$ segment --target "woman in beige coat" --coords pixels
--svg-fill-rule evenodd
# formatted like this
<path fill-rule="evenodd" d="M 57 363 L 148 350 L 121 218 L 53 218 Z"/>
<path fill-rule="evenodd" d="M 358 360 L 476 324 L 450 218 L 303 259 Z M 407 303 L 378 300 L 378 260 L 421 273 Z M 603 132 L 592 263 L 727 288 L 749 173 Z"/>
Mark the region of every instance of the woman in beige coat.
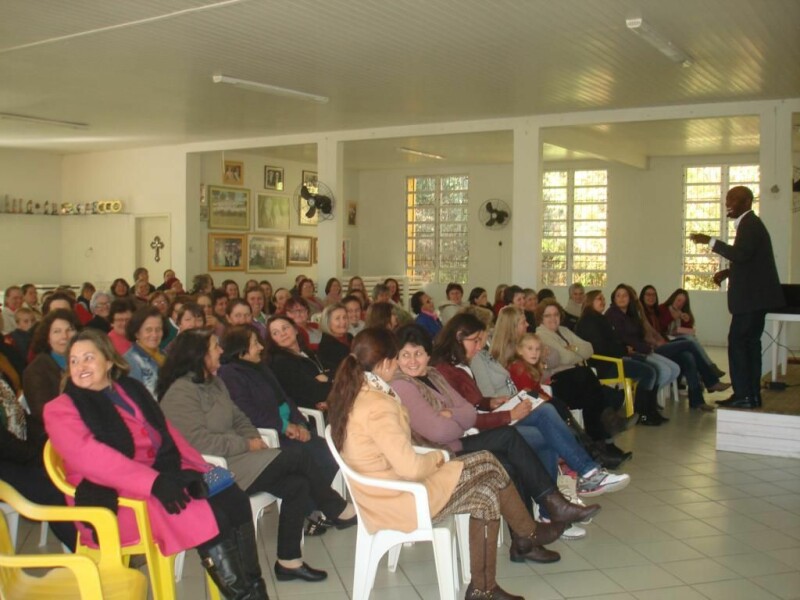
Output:
<path fill-rule="evenodd" d="M 397 349 L 394 337 L 387 329 L 369 328 L 356 335 L 351 352 L 338 368 L 329 400 L 329 414 L 334 443 L 349 466 L 363 475 L 385 479 L 416 481 L 425 485 L 434 522 L 447 515 L 467 513 L 471 515 L 469 533 L 472 580 L 465 595 L 468 600 L 514 600 L 522 598 L 503 591 L 495 581 L 497 542 L 501 515 L 508 521 L 519 556 L 523 556 L 537 546 L 552 542 L 560 536 L 564 526 L 558 523 L 538 524 L 533 521 L 504 469 L 488 451 L 475 452 L 446 461 L 446 449 L 418 455 L 412 446 L 408 413 L 388 384 L 397 368 Z M 413 497 L 406 492 L 384 490 L 355 484 L 352 489 L 368 530 L 391 529 L 411 532 L 417 527 Z"/>

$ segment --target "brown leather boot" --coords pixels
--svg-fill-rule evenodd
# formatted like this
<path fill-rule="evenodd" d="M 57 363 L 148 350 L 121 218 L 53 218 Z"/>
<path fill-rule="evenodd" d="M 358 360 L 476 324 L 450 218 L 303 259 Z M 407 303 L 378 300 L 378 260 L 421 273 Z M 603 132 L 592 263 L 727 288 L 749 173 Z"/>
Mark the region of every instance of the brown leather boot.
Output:
<path fill-rule="evenodd" d="M 584 521 L 594 516 L 601 508 L 599 504 L 594 504 L 583 506 L 571 503 L 556 489 L 541 500 L 536 500 L 539 504 L 545 507 L 549 515 L 551 521 L 569 524 L 575 522 L 579 522 Z"/>
<path fill-rule="evenodd" d="M 515 562 L 523 562 L 527 559 L 536 562 L 546 563 L 560 560 L 560 554 L 546 549 L 543 545 L 557 540 L 561 535 L 566 527 L 564 523 L 554 522 L 544 524 L 535 522 L 524 505 L 514 485 L 510 484 L 505 488 L 499 491 L 499 497 L 501 513 L 508 523 L 512 531 L 511 560 Z"/>
<path fill-rule="evenodd" d="M 490 521 L 470 518 L 469 531 L 471 581 L 466 591 L 465 600 L 524 600 L 523 597 L 510 594 L 498 586 L 495 579 L 497 554 L 497 541 L 500 524 L 499 520 Z"/>
<path fill-rule="evenodd" d="M 560 554 L 545 548 L 542 541 L 536 539 L 536 534 L 546 526 L 555 525 L 556 539 L 563 533 L 563 524 L 538 524 L 537 532 L 530 536 L 521 536 L 512 532 L 512 541 L 510 551 L 510 559 L 512 562 L 521 563 L 527 560 L 538 563 L 552 563 L 560 560 Z"/>

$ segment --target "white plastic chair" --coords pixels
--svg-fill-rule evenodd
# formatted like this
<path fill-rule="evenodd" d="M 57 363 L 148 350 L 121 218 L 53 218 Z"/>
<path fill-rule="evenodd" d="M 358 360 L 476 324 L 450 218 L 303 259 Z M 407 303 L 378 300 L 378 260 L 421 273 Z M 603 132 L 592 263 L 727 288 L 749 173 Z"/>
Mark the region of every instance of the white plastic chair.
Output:
<path fill-rule="evenodd" d="M 259 532 L 258 522 L 264 511 L 267 507 L 277 502 L 280 509 L 280 499 L 266 492 L 258 492 L 249 496 L 251 508 L 253 516 L 255 532 L 257 537 Z M 267 429 L 259 428 L 258 431 L 265 443 L 271 448 L 277 448 L 280 446 L 277 432 L 273 429 Z M 185 559 L 185 550 L 176 555 L 174 569 L 175 581 L 180 582 L 182 578 L 183 570 Z M 226 459 L 220 456 L 203 454 L 203 459 L 211 465 L 227 468 L 227 463 Z"/>
<path fill-rule="evenodd" d="M 5 502 L 0 502 L 0 510 L 4 514 L 9 531 L 12 545 L 16 548 L 19 524 L 19 514 L 15 509 Z M 39 547 L 43 547 L 46 545 L 48 536 L 49 526 L 47 522 L 42 522 L 40 528 Z"/>
<path fill-rule="evenodd" d="M 400 548 L 406 542 L 430 541 L 433 545 L 434 557 L 441 600 L 455 600 L 459 587 L 456 554 L 456 542 L 451 530 L 453 521 L 450 517 L 439 523 L 432 525 L 426 487 L 422 483 L 379 479 L 362 475 L 350 469 L 342 459 L 332 440 L 329 425 L 325 431 L 325 439 L 344 476 L 348 489 L 351 481 L 370 487 L 407 492 L 414 495 L 418 528 L 409 533 L 385 529 L 370 534 L 365 527 L 358 503 L 353 500 L 358 517 L 356 554 L 352 600 L 367 600 L 373 586 L 378 565 L 384 554 L 389 553 L 388 564 L 390 572 L 396 571 Z"/>
<path fill-rule="evenodd" d="M 325 433 L 326 421 L 322 410 L 298 407 L 299 412 L 307 418 L 313 418 L 317 435 L 321 438 L 325 438 Z M 341 469 L 336 475 L 331 483 L 331 487 L 344 498 L 347 499 L 347 489 Z"/>

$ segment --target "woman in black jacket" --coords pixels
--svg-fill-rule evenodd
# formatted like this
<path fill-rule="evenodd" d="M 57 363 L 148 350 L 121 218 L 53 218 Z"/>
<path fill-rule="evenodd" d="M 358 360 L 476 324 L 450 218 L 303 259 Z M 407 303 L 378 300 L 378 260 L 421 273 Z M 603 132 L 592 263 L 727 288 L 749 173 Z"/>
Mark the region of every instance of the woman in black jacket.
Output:
<path fill-rule="evenodd" d="M 635 400 L 635 409 L 640 415 L 639 423 L 648 426 L 657 426 L 668 420 L 659 413 L 657 399 L 657 370 L 645 361 L 637 359 L 631 349 L 618 340 L 609 321 L 602 315 L 607 305 L 602 290 L 592 290 L 586 294 L 581 316 L 576 325 L 575 332 L 579 337 L 591 343 L 595 354 L 623 359 L 624 375 L 638 381 Z M 599 379 L 616 377 L 616 368 L 611 362 L 589 359 L 590 366 L 596 369 Z"/>
<path fill-rule="evenodd" d="M 302 343 L 302 339 L 295 324 L 289 317 L 282 315 L 274 315 L 267 320 L 266 361 L 277 377 L 282 387 L 299 406 L 321 410 L 327 410 L 327 398 L 331 389 L 332 375 L 315 354 Z"/>

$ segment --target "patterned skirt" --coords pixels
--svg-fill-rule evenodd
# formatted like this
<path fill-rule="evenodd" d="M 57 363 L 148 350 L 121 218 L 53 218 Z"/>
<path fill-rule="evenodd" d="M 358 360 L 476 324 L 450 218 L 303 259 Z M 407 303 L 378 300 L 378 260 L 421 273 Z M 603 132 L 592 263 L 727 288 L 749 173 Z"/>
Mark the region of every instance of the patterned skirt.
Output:
<path fill-rule="evenodd" d="M 496 520 L 501 517 L 498 493 L 512 482 L 504 468 L 489 451 L 480 451 L 460 456 L 454 460 L 461 461 L 464 465 L 461 475 L 453 492 L 448 502 L 433 520 L 435 522 L 449 515 L 468 513 L 475 519 L 487 520 Z"/>

